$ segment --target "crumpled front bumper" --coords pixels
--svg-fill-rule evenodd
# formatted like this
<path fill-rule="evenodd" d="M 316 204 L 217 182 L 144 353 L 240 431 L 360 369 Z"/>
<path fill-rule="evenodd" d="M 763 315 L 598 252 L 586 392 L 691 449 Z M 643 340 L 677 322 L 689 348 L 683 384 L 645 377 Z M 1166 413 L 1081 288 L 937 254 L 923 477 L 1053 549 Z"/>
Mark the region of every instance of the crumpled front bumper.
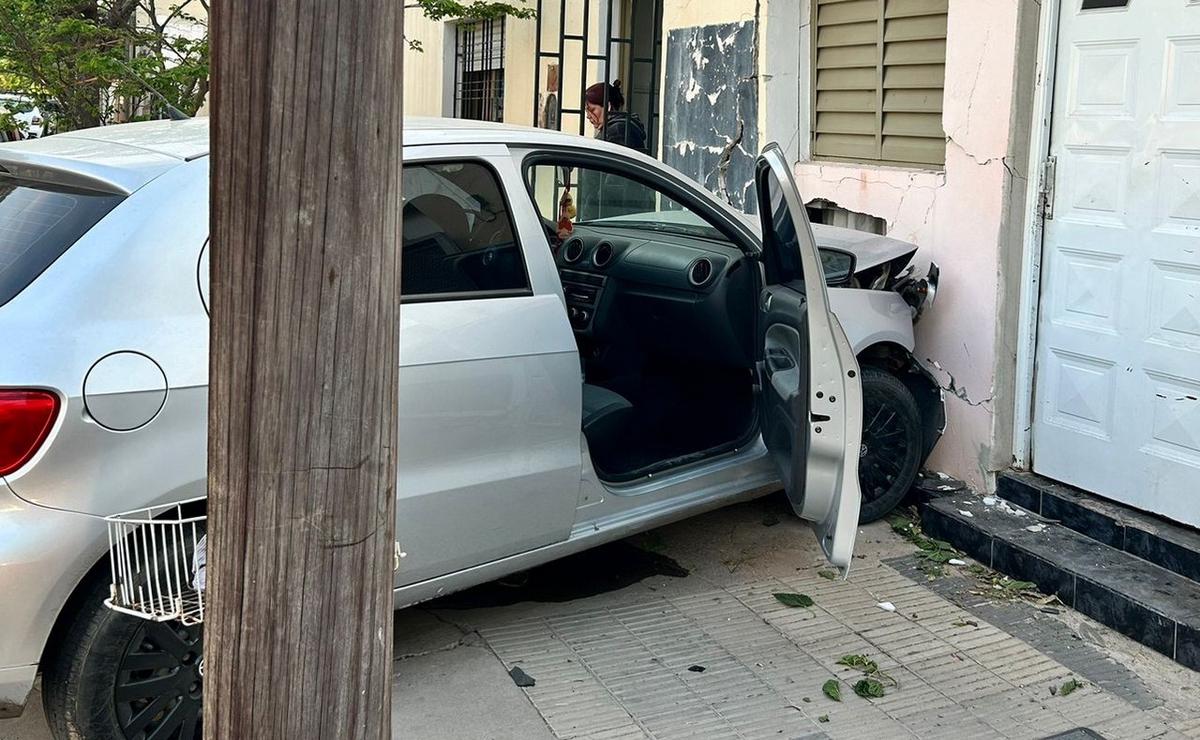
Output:
<path fill-rule="evenodd" d="M 0 477 L 0 718 L 18 716 L 22 711 L 34 682 L 46 642 L 62 607 L 73 590 L 106 549 L 106 532 L 102 518 L 37 506 L 17 497 L 4 479 Z"/>

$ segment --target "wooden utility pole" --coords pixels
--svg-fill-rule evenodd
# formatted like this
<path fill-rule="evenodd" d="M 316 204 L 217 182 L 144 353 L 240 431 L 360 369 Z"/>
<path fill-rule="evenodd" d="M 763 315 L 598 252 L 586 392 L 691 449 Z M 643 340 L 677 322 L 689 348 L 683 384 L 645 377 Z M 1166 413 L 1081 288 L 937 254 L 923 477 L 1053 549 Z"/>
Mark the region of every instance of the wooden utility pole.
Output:
<path fill-rule="evenodd" d="M 390 698 L 401 220 L 403 2 L 393 0 L 215 0 L 212 4 L 211 325 L 209 408 L 208 610 L 206 614 L 204 724 L 207 738 L 390 738 Z"/>

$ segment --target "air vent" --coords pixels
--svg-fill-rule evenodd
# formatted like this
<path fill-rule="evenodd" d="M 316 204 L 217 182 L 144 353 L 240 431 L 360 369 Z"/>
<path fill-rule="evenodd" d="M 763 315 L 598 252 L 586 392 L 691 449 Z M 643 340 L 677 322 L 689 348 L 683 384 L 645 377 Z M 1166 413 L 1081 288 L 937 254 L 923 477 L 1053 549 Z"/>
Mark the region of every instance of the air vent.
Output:
<path fill-rule="evenodd" d="M 579 261 L 584 255 L 584 244 L 581 238 L 576 237 L 568 240 L 562 247 L 562 257 L 564 261 L 569 264 L 573 264 Z"/>
<path fill-rule="evenodd" d="M 601 242 L 595 249 L 593 253 L 592 260 L 593 266 L 598 269 L 602 269 L 612 262 L 614 254 L 614 248 L 612 244 L 608 242 Z"/>
<path fill-rule="evenodd" d="M 702 287 L 710 281 L 713 275 L 713 263 L 707 258 L 701 258 L 694 261 L 689 267 L 687 273 L 689 282 L 696 287 Z"/>

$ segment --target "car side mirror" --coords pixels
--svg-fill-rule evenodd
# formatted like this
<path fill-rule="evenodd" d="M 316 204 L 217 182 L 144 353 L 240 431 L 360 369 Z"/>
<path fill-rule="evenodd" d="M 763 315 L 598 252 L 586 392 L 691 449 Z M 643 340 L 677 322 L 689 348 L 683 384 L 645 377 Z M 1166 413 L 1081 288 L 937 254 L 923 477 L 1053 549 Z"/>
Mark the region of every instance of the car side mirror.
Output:
<path fill-rule="evenodd" d="M 850 284 L 856 269 L 856 257 L 852 253 L 832 248 L 820 248 L 819 250 L 824 274 L 827 285 L 831 287 L 844 287 Z"/>

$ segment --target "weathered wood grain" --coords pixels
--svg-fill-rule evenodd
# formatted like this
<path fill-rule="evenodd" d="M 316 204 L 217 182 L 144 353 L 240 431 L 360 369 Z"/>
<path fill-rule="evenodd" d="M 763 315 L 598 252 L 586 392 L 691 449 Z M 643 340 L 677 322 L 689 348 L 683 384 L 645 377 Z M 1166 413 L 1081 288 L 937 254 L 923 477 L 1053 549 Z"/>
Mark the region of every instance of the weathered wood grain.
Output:
<path fill-rule="evenodd" d="M 403 3 L 391 0 L 217 0 L 212 3 L 211 324 L 209 406 L 209 605 L 205 639 L 205 731 L 208 738 L 389 738 L 401 208 Z"/>

